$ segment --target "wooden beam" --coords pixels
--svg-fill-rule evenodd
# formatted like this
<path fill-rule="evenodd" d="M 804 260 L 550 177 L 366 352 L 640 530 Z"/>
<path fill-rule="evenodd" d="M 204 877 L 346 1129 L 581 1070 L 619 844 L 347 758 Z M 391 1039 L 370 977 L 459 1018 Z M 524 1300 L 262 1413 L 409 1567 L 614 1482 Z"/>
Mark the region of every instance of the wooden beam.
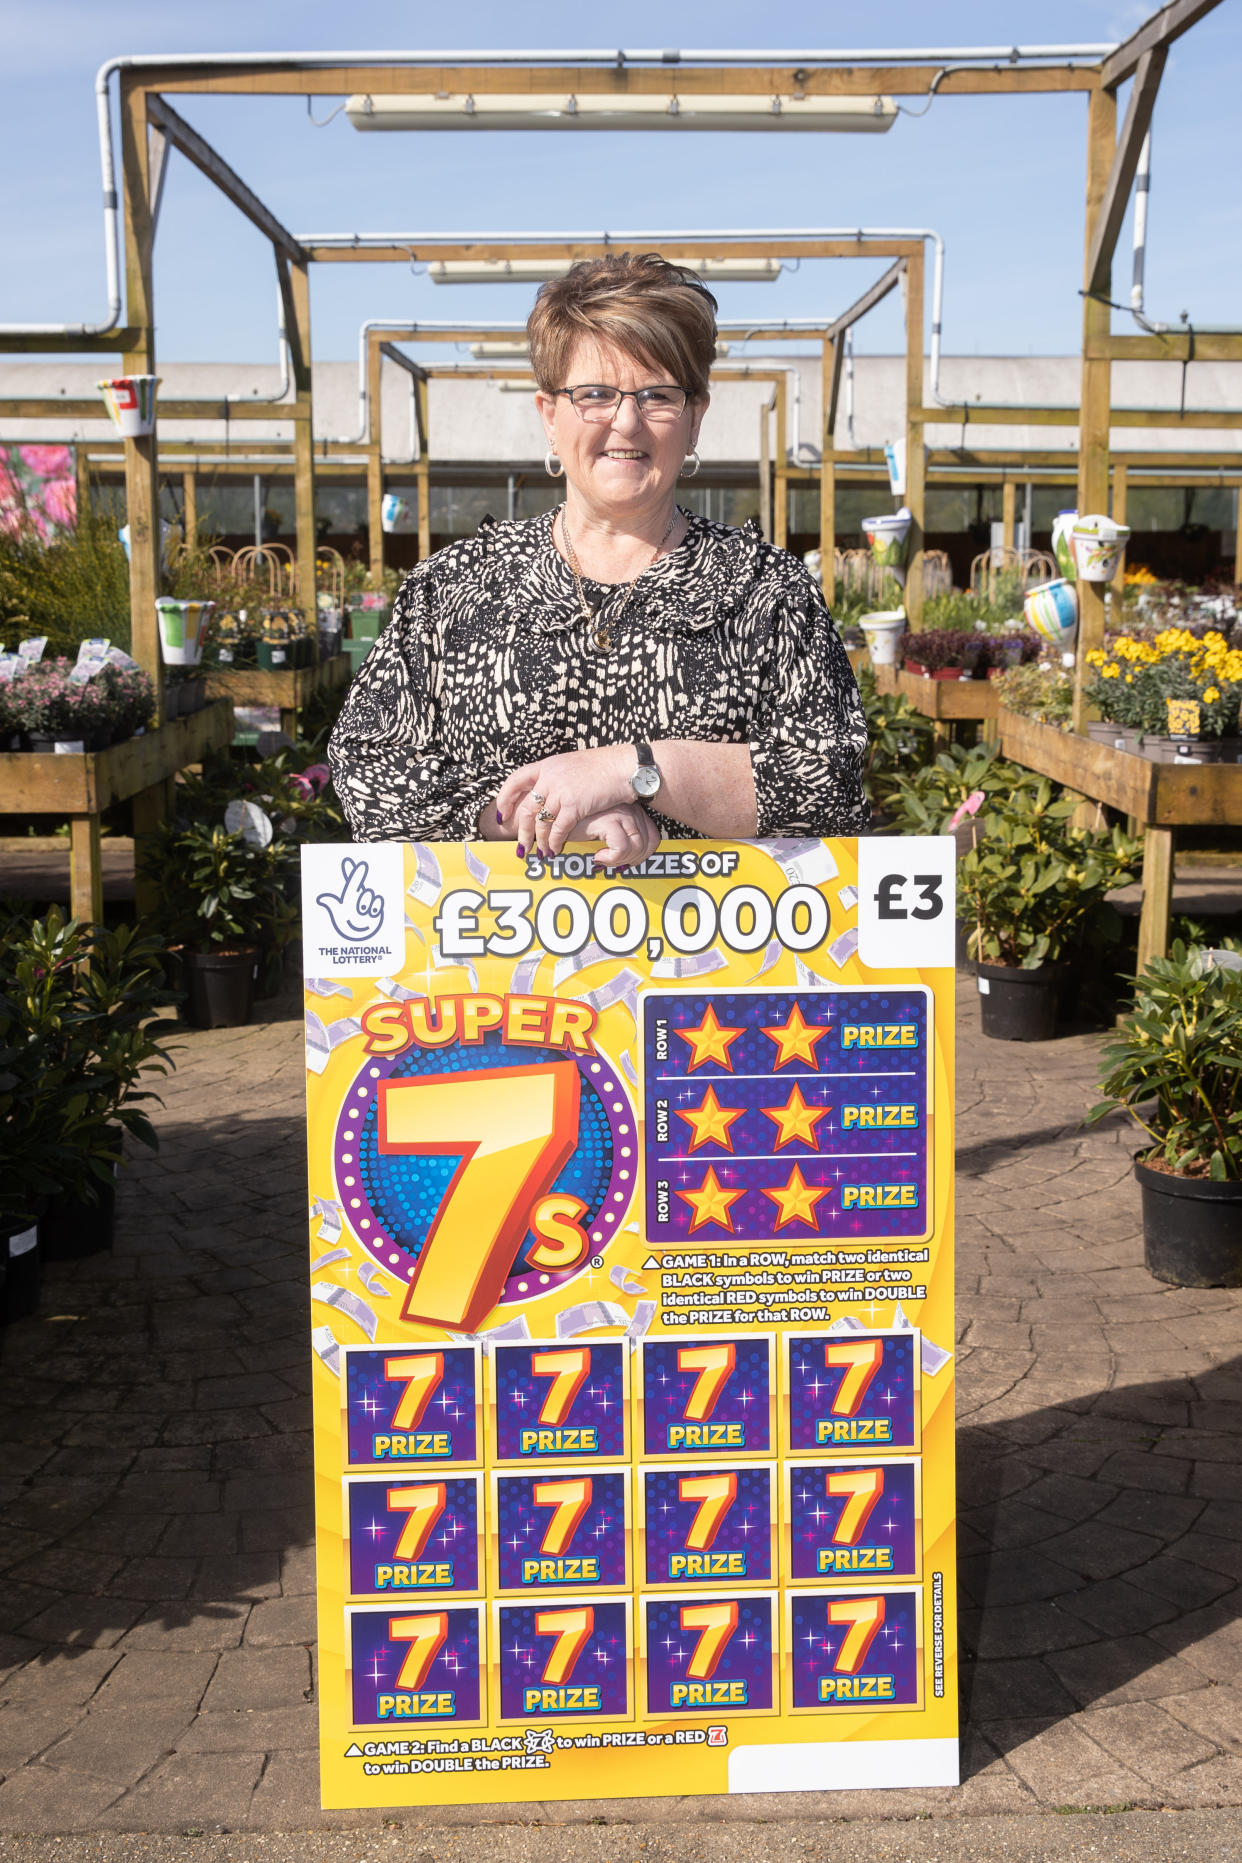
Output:
<path fill-rule="evenodd" d="M 419 562 L 425 560 L 431 553 L 430 472 L 429 383 L 426 371 L 415 384 L 416 413 L 420 444 L 420 455 L 417 464 Z"/>
<path fill-rule="evenodd" d="M 296 395 L 301 395 L 309 385 L 310 357 L 304 353 L 299 328 L 298 308 L 295 296 L 288 255 L 281 247 L 274 247 L 273 251 L 281 300 L 285 339 L 289 347 L 290 369 Z"/>
<path fill-rule="evenodd" d="M 851 306 L 840 316 L 832 321 L 825 333 L 825 339 L 833 339 L 841 335 L 881 302 L 897 287 L 906 269 L 907 259 L 898 260 Z"/>
<path fill-rule="evenodd" d="M 939 427 L 966 426 L 1040 427 L 1051 426 L 1079 427 L 1082 416 L 1080 407 L 1044 407 L 1016 408 L 1003 405 L 974 404 L 957 410 L 924 407 L 916 412 L 927 424 Z M 1195 410 L 1123 408 L 1112 407 L 1109 412 L 1109 423 L 1112 428 L 1134 428 L 1204 430 L 1227 430 L 1242 426 L 1242 410 Z M 1107 361 L 1094 355 L 1084 360 L 1107 367 Z"/>
<path fill-rule="evenodd" d="M 1139 61 L 1104 195 L 1092 229 L 1086 267 L 1088 292 L 1107 295 L 1113 255 L 1131 194 L 1142 145 L 1150 126 L 1155 101 L 1167 57 L 1167 48 L 1163 44 L 1144 51 Z"/>
<path fill-rule="evenodd" d="M 119 325 L 105 334 L 90 336 L 77 333 L 14 333 L 0 334 L 0 353 L 79 353 L 122 354 L 141 340 L 141 330 L 129 325 Z"/>
<path fill-rule="evenodd" d="M 1102 88 L 1112 91 L 1136 70 L 1145 54 L 1154 50 L 1164 50 L 1219 4 L 1221 0 L 1171 0 L 1107 57 L 1098 70 Z"/>
<path fill-rule="evenodd" d="M 380 340 L 379 345 L 380 353 L 386 359 L 400 367 L 416 379 L 426 379 L 426 371 L 423 366 L 407 356 L 391 342 Z M 374 341 L 377 333 L 373 332 L 369 334 Z"/>
<path fill-rule="evenodd" d="M 1173 828 L 1148 825 L 1144 833 L 1142 896 L 1138 940 L 1137 969 L 1140 974 L 1153 958 L 1164 956 L 1167 952 L 1174 874 Z"/>
<path fill-rule="evenodd" d="M 370 574 L 377 582 L 381 581 L 384 562 L 382 518 L 383 482 L 382 451 L 382 360 L 378 344 L 369 344 L 366 361 L 369 418 L 367 454 L 368 540 Z"/>
<path fill-rule="evenodd" d="M 921 406 L 924 394 L 924 253 L 921 245 L 918 254 L 910 259 L 905 274 L 906 362 L 906 491 L 903 502 L 912 515 L 907 554 L 904 607 L 911 627 L 919 628 L 923 619 L 926 464 Z"/>
<path fill-rule="evenodd" d="M 1124 462 L 1114 458 L 1112 464 L 1110 513 L 1116 523 L 1122 524 L 1126 523 L 1128 496 L 1128 468 Z M 1126 559 L 1124 551 L 1119 560 L 1116 574 L 1110 586 L 1118 608 L 1123 600 Z"/>
<path fill-rule="evenodd" d="M 316 578 L 316 534 L 314 485 L 313 412 L 311 367 L 310 288 L 307 264 L 293 265 L 290 278 L 293 315 L 289 333 L 294 362 L 294 380 L 300 405 L 306 416 L 295 425 L 294 440 L 295 540 L 298 603 L 304 614 L 312 643 L 314 661 L 318 661 Z M 278 266 L 284 267 L 278 255 Z"/>
<path fill-rule="evenodd" d="M 152 92 L 147 99 L 149 117 L 171 143 L 195 166 L 280 250 L 297 263 L 305 263 L 306 257 L 299 243 L 215 150 L 164 100 Z"/>
<path fill-rule="evenodd" d="M 1089 352 L 1091 359 L 1170 361 L 1223 361 L 1242 362 L 1242 332 L 1178 329 L 1166 333 L 1135 335 L 1110 333 L 1093 338 Z"/>
<path fill-rule="evenodd" d="M 724 68 L 708 65 L 618 65 L 613 62 L 574 66 L 346 64 L 299 70 L 281 60 L 259 57 L 247 65 L 233 64 L 226 70 L 175 57 L 143 72 L 144 80 L 155 91 L 208 94 L 317 96 L 464 93 L 513 96 L 559 94 L 666 97 L 675 92 L 681 95 L 788 96 L 797 91 L 808 96 L 926 95 L 936 79 L 938 96 L 1091 91 L 1097 82 L 1098 66 L 1067 64 L 974 66 L 945 73 L 940 65 L 760 66 Z"/>
<path fill-rule="evenodd" d="M 1079 431 L 1080 456 L 1077 507 L 1081 513 L 1105 512 L 1109 491 L 1111 363 L 1087 358 L 1084 352 Z M 1088 283 L 1092 236 L 1098 220 L 1113 163 L 1116 138 L 1116 98 L 1111 91 L 1099 89 L 1089 98 L 1085 223 L 1084 285 Z M 1083 732 L 1090 713 L 1084 693 L 1088 652 L 1103 645 L 1105 621 L 1105 585 L 1079 579 L 1077 585 L 1079 612 L 1072 719 L 1075 732 Z M 1083 296 L 1083 342 L 1085 351 L 1090 338 L 1110 328 L 1109 279 L 1107 270 L 1102 296 Z"/>
<path fill-rule="evenodd" d="M 308 245 L 310 259 L 325 263 L 409 263 L 412 257 L 420 261 L 453 260 L 479 261 L 513 259 L 572 260 L 610 256 L 624 248 L 617 240 L 475 241 L 447 241 L 431 238 L 416 242 L 369 247 Z M 764 238 L 738 240 L 704 237 L 691 239 L 643 237 L 642 248 L 687 258 L 788 258 L 825 259 L 892 257 L 909 257 L 923 248 L 922 240 L 867 237 L 861 233 L 854 238 Z M 397 332 L 408 340 L 419 340 L 417 332 Z"/>
<path fill-rule="evenodd" d="M 1015 548 L 1016 486 L 1013 479 L 1006 475 L 1002 487 L 1002 543 L 1005 550 L 1010 551 Z"/>
<path fill-rule="evenodd" d="M 788 534 L 787 431 L 788 378 L 782 374 L 775 385 L 776 389 L 774 462 L 772 490 L 773 504 L 772 540 L 775 546 L 782 549 L 786 547 Z"/>
<path fill-rule="evenodd" d="M 835 597 L 835 498 L 836 486 L 835 463 L 835 423 L 844 340 L 842 336 L 824 341 L 821 354 L 821 433 L 820 524 L 821 578 L 824 598 L 830 608 Z"/>
<path fill-rule="evenodd" d="M 148 121 L 145 90 L 130 76 L 121 76 L 120 103 L 125 286 L 125 302 L 137 338 L 122 358 L 125 374 L 150 374 L 156 370 L 153 264 L 154 228 L 150 210 Z M 131 635 L 130 652 L 154 682 L 157 726 L 164 720 L 164 670 L 155 602 L 159 594 L 161 572 L 157 420 L 150 435 L 124 439 L 126 514 L 130 540 L 129 555 Z"/>
<path fill-rule="evenodd" d="M 195 468 L 183 469 L 182 476 L 184 526 L 184 545 L 187 551 L 195 551 L 198 546 L 197 495 L 197 477 Z"/>

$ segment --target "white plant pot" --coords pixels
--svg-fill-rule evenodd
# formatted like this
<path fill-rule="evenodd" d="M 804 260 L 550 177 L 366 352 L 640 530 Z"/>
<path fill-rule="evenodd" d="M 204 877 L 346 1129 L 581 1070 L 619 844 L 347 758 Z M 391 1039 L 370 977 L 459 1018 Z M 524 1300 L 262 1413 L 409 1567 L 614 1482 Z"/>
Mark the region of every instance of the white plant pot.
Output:
<path fill-rule="evenodd" d="M 1063 577 L 1028 591 L 1024 601 L 1024 616 L 1031 628 L 1055 648 L 1063 651 L 1071 647 L 1076 636 L 1078 621 L 1078 596 L 1074 584 Z"/>
<path fill-rule="evenodd" d="M 860 624 L 864 632 L 871 661 L 876 666 L 897 664 L 900 642 L 906 631 L 907 621 L 904 609 L 890 611 L 879 611 L 860 617 Z"/>
<path fill-rule="evenodd" d="M 140 437 L 151 434 L 155 427 L 157 390 L 161 378 L 153 375 L 138 375 L 107 379 L 96 384 L 104 397 L 110 417 L 123 437 Z"/>
<path fill-rule="evenodd" d="M 1051 534 L 1052 551 L 1061 575 L 1066 580 L 1072 582 L 1078 577 L 1072 542 L 1072 530 L 1078 516 L 1077 510 L 1067 510 L 1058 513 L 1053 522 Z"/>
<path fill-rule="evenodd" d="M 160 628 L 162 658 L 165 665 L 191 666 L 200 664 L 202 648 L 210 618 L 215 606 L 213 601 L 183 601 L 161 597 L 156 604 Z"/>
<path fill-rule="evenodd" d="M 384 495 L 381 506 L 381 524 L 383 532 L 389 534 L 396 533 L 408 515 L 409 505 L 407 500 L 394 493 Z"/>
<path fill-rule="evenodd" d="M 1130 527 L 1116 522 L 1108 516 L 1087 514 L 1075 520 L 1072 535 L 1073 550 L 1079 579 L 1097 583 L 1111 582 L 1118 572 L 1130 534 Z"/>
<path fill-rule="evenodd" d="M 912 522 L 912 513 L 904 508 L 897 513 L 862 519 L 862 529 L 868 540 L 873 560 L 882 568 L 898 569 L 904 564 L 909 533 Z"/>

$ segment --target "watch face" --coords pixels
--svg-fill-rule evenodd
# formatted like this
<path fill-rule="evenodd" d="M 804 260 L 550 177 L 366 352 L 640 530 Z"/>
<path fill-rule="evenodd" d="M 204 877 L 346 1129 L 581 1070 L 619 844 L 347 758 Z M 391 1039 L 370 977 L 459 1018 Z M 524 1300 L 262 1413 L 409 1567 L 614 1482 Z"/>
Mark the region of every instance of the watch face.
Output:
<path fill-rule="evenodd" d="M 631 784 L 638 797 L 647 798 L 656 794 L 661 785 L 660 773 L 654 765 L 640 765 L 631 776 Z"/>

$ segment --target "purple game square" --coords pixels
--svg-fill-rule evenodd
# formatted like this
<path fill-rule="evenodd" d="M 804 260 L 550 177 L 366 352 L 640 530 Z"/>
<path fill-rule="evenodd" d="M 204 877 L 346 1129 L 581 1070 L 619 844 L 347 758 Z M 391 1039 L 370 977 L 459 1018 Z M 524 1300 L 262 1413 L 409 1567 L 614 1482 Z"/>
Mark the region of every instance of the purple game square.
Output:
<path fill-rule="evenodd" d="M 383 1594 L 396 1600 L 436 1591 L 474 1591 L 479 1585 L 477 1477 L 448 1478 L 440 1482 L 425 1479 L 435 1471 L 420 1471 L 416 1482 L 407 1470 L 384 1480 L 351 1481 L 347 1485 L 350 1561 L 350 1590 L 353 1595 Z M 397 1551 L 404 1536 L 406 1550 Z"/>
<path fill-rule="evenodd" d="M 912 1332 L 893 1334 L 846 1333 L 831 1335 L 821 1333 L 793 1337 L 788 1341 L 790 1445 L 794 1452 L 855 1448 L 873 1451 L 912 1449 L 916 1446 L 914 1360 L 916 1334 Z"/>
<path fill-rule="evenodd" d="M 588 1586 L 623 1586 L 627 1583 L 626 1476 L 620 1472 L 595 1471 L 588 1475 L 549 1469 L 536 1474 L 501 1475 L 497 1478 L 496 1531 L 500 1588 L 507 1590 L 570 1589 Z"/>
<path fill-rule="evenodd" d="M 626 1452 L 626 1399 L 622 1342 L 569 1345 L 559 1342 L 545 1345 L 498 1345 L 495 1349 L 497 1459 L 530 1461 L 546 1458 L 562 1461 L 622 1457 Z"/>
<path fill-rule="evenodd" d="M 791 1602 L 793 1703 L 794 1709 L 825 1708 L 873 1709 L 882 1706 L 917 1706 L 919 1682 L 919 1658 L 917 1634 L 918 1593 L 912 1590 L 885 1593 L 794 1594 Z"/>
<path fill-rule="evenodd" d="M 773 1601 L 769 1595 L 754 1594 L 731 1597 L 644 1599 L 648 1713 L 653 1715 L 709 1713 L 716 1716 L 740 1712 L 772 1709 Z"/>
<path fill-rule="evenodd" d="M 628 1678 L 629 1658 L 628 1608 L 625 1602 L 558 1603 L 550 1599 L 537 1605 L 501 1606 L 498 1613 L 502 1720 L 526 1720 L 565 1716 L 575 1719 L 627 1717 L 630 1711 Z"/>
<path fill-rule="evenodd" d="M 352 1350 L 346 1354 L 346 1395 L 349 1462 L 353 1465 L 430 1466 L 477 1460 L 478 1452 L 476 1422 L 477 1361 L 473 1348 L 421 1345 Z"/>
<path fill-rule="evenodd" d="M 791 1575 L 794 1580 L 848 1578 L 865 1583 L 908 1577 L 917 1571 L 917 1528 L 915 1467 L 908 1463 L 875 1464 L 838 1462 L 797 1465 L 790 1473 L 790 1519 Z"/>
<path fill-rule="evenodd" d="M 404 1607 L 353 1611 L 350 1620 L 353 1720 L 355 1725 L 383 1724 L 408 1730 L 422 1723 L 476 1722 L 481 1716 L 481 1647 L 478 1606 L 427 1610 L 428 1601 L 409 1600 Z"/>
<path fill-rule="evenodd" d="M 772 1474 L 769 1468 L 743 1466 L 736 1469 L 663 1467 L 644 1469 L 646 1582 L 651 1585 L 719 1585 L 731 1579 L 766 1582 L 772 1580 L 771 1525 L 773 1514 Z"/>
<path fill-rule="evenodd" d="M 715 1337 L 685 1341 L 645 1341 L 643 1347 L 643 1411 L 644 1453 L 651 1455 L 718 1455 L 723 1458 L 740 1453 L 767 1453 L 770 1449 L 770 1357 L 767 1339 L 743 1334 L 730 1338 Z"/>

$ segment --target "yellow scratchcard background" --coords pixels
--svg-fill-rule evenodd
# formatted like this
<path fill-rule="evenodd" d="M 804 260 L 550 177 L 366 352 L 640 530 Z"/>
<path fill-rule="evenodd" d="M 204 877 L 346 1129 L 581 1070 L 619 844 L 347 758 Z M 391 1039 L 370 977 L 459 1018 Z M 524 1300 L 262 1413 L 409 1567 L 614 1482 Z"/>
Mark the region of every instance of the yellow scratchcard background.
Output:
<path fill-rule="evenodd" d="M 322 1802 L 329 1808 L 955 1783 L 957 1741 L 953 1315 L 953 968 L 867 969 L 857 954 L 859 844 L 856 841 L 670 844 L 660 851 L 692 863 L 686 873 L 590 875 L 589 864 L 570 849 L 572 873 L 520 862 L 512 848 L 488 844 L 413 846 L 391 851 L 403 870 L 404 963 L 356 976 L 317 966 L 308 948 L 306 1008 Z M 926 992 L 932 1040 L 912 1058 L 926 1068 L 926 1127 L 911 1142 L 929 1147 L 926 1206 L 918 1236 L 854 1233 L 840 1209 L 840 1186 L 808 1201 L 776 1148 L 772 1164 L 788 1180 L 783 1202 L 765 1190 L 785 1229 L 763 1239 L 728 1233 L 729 1183 L 743 1181 L 718 1136 L 700 1148 L 716 1172 L 714 1196 L 698 1207 L 673 1184 L 669 1205 L 726 1212 L 683 1242 L 649 1234 L 644 1171 L 655 1134 L 647 1133 L 643 1031 L 658 1030 L 654 992 L 664 999 L 710 1000 L 719 1021 L 728 995 L 737 1013 L 751 999 L 863 991 Z M 411 1416 L 417 1411 L 419 1369 L 497 1329 L 520 1347 L 520 1334 L 551 1349 L 616 1346 L 606 1363 L 625 1384 L 624 1449 L 605 1447 L 597 1463 L 568 1448 L 543 1460 L 521 1463 L 512 1444 L 522 1443 L 502 1365 L 520 1364 L 485 1340 L 475 1347 L 481 1387 L 476 1456 L 450 1465 L 438 1456 L 370 1467 L 402 1497 L 458 1478 L 475 1481 L 478 1582 L 458 1592 L 432 1589 L 362 1594 L 349 1589 L 348 1486 L 368 1480 L 367 1467 L 349 1459 L 351 1438 L 342 1417 L 350 1354 L 393 1349 Z M 643 1371 L 649 1346 L 708 1349 L 735 1337 L 750 1361 L 771 1363 L 767 1439 L 760 1431 L 739 1448 L 741 1424 L 727 1446 L 706 1437 L 698 1459 L 712 1471 L 728 1471 L 744 1486 L 749 1468 L 768 1470 L 771 1514 L 757 1537 L 771 1546 L 770 1576 L 680 1585 L 647 1582 L 646 1532 L 653 1530 L 661 1478 L 698 1464 L 660 1445 L 644 1446 Z M 440 1037 L 448 1019 L 457 1036 L 437 1051 L 466 1065 L 462 1036 L 488 1033 L 489 999 L 544 998 L 545 1007 L 506 1008 L 500 1031 L 525 1030 L 533 1051 L 550 1028 L 552 1000 L 570 1005 L 553 1058 L 566 1064 L 520 1076 L 526 1114 L 534 1130 L 542 1116 L 537 1101 L 568 1081 L 586 1043 L 596 1074 L 580 1071 L 601 1101 L 612 1101 L 608 1208 L 586 1220 L 582 1198 L 549 1196 L 536 1146 L 523 1156 L 535 1194 L 514 1211 L 504 1211 L 521 1164 L 515 1142 L 487 1176 L 488 1148 L 504 1123 L 502 1097 L 518 1091 L 518 1077 L 499 1080 L 496 1119 L 482 1097 L 469 1143 L 483 1147 L 468 1182 L 461 1163 L 468 1141 L 452 1153 L 453 1122 L 468 1096 L 469 1073 L 441 1076 L 418 1090 L 386 1088 L 388 1055 L 410 1042 L 403 1008 Z M 791 1496 L 801 1468 L 873 1461 L 906 1465 L 918 1521 L 913 1573 L 833 1574 L 789 1586 Z M 807 1341 L 908 1336 L 914 1327 L 915 1442 L 872 1449 L 864 1440 L 790 1454 L 790 1353 Z M 558 1495 L 584 1479 L 588 1493 L 593 1469 L 624 1493 L 624 1577 L 593 1589 L 568 1577 L 583 1561 L 563 1561 L 564 1583 L 522 1595 L 500 1591 L 502 1535 L 497 1531 L 498 1492 L 518 1517 L 531 1498 L 520 1484 L 527 1474 L 559 1482 Z M 916 1592 L 917 1701 L 794 1702 L 791 1643 L 809 1597 L 876 1599 L 889 1635 Z M 462 1701 L 438 1685 L 388 1690 L 432 1711 L 355 1722 L 350 1677 L 351 1612 L 389 1610 L 392 1623 L 439 1635 L 437 1614 L 476 1609 L 482 1663 L 477 1714 L 460 1720 L 436 1716 L 447 1700 Z M 511 1695 L 502 1699 L 501 1647 L 520 1607 L 557 1613 L 557 1625 L 603 1617 L 617 1629 L 615 1655 L 625 1660 L 628 1712 L 540 1712 L 514 1716 Z M 731 1712 L 724 1683 L 711 1704 L 650 1714 L 647 1710 L 649 1620 L 704 1600 L 697 1617 L 710 1644 L 714 1610 L 726 1642 L 739 1625 L 773 1625 L 771 1707 Z M 398 1246 L 378 1247 L 373 1208 L 353 1183 L 358 1153 L 343 1151 L 352 1095 L 365 1108 L 375 1096 L 376 1116 L 395 1152 L 437 1146 L 448 1159 L 438 1238 L 410 1294 L 413 1253 Z M 515 956 L 524 922 L 533 926 L 542 900 L 559 889 L 593 908 L 625 888 L 632 900 L 610 920 L 612 942 L 625 944 L 636 894 L 646 908 L 648 929 L 637 948 L 610 955 L 588 942 L 575 959 L 535 939 Z M 538 1261 L 571 1263 L 577 1212 L 586 1252 L 572 1268 L 541 1273 L 536 1266 L 516 1289 L 511 1275 L 504 1304 L 443 1318 L 459 1278 L 488 1299 L 486 1243 L 512 1260 L 533 1208 L 542 1212 Z M 743 943 L 769 933 L 756 949 L 731 949 L 722 929 L 704 947 L 694 906 L 685 909 L 684 888 L 701 889 L 719 908 L 731 892 L 731 927 Z M 786 948 L 780 927 L 796 940 L 810 923 L 810 912 L 778 903 L 794 886 L 816 890 L 828 907 L 824 936 L 809 950 Z M 710 1022 L 696 1007 L 706 1071 L 685 1077 L 705 1091 L 730 1086 Z M 816 1055 L 791 1012 L 787 1035 L 789 1065 L 809 1082 Z M 437 1322 L 402 1317 L 406 1294 L 416 1309 L 421 1276 Z M 458 958 L 461 940 L 499 938 L 510 946 L 503 956 L 482 950 Z M 325 873 L 325 861 L 368 856 L 365 847 L 309 850 Z M 564 906 L 542 929 L 573 939 L 575 912 Z M 715 1258 L 693 1281 L 691 1269 L 661 1267 L 670 1258 Z M 780 909 L 770 929 L 755 909 L 756 894 Z M 690 948 L 676 951 L 660 935 L 671 924 Z M 366 1440 L 414 1446 L 410 1431 Z M 431 1444 L 435 1435 L 432 1411 L 416 1431 Z M 928 1254 L 893 1269 L 894 1251 Z M 683 888 L 682 909 L 668 918 L 670 899 Z M 549 1682 L 544 1699 L 572 1701 Z M 593 1004 L 594 1026 L 575 1004 Z M 732 1286 L 721 1307 L 704 1304 Z M 446 1216 L 453 1195 L 468 1199 Z"/>

